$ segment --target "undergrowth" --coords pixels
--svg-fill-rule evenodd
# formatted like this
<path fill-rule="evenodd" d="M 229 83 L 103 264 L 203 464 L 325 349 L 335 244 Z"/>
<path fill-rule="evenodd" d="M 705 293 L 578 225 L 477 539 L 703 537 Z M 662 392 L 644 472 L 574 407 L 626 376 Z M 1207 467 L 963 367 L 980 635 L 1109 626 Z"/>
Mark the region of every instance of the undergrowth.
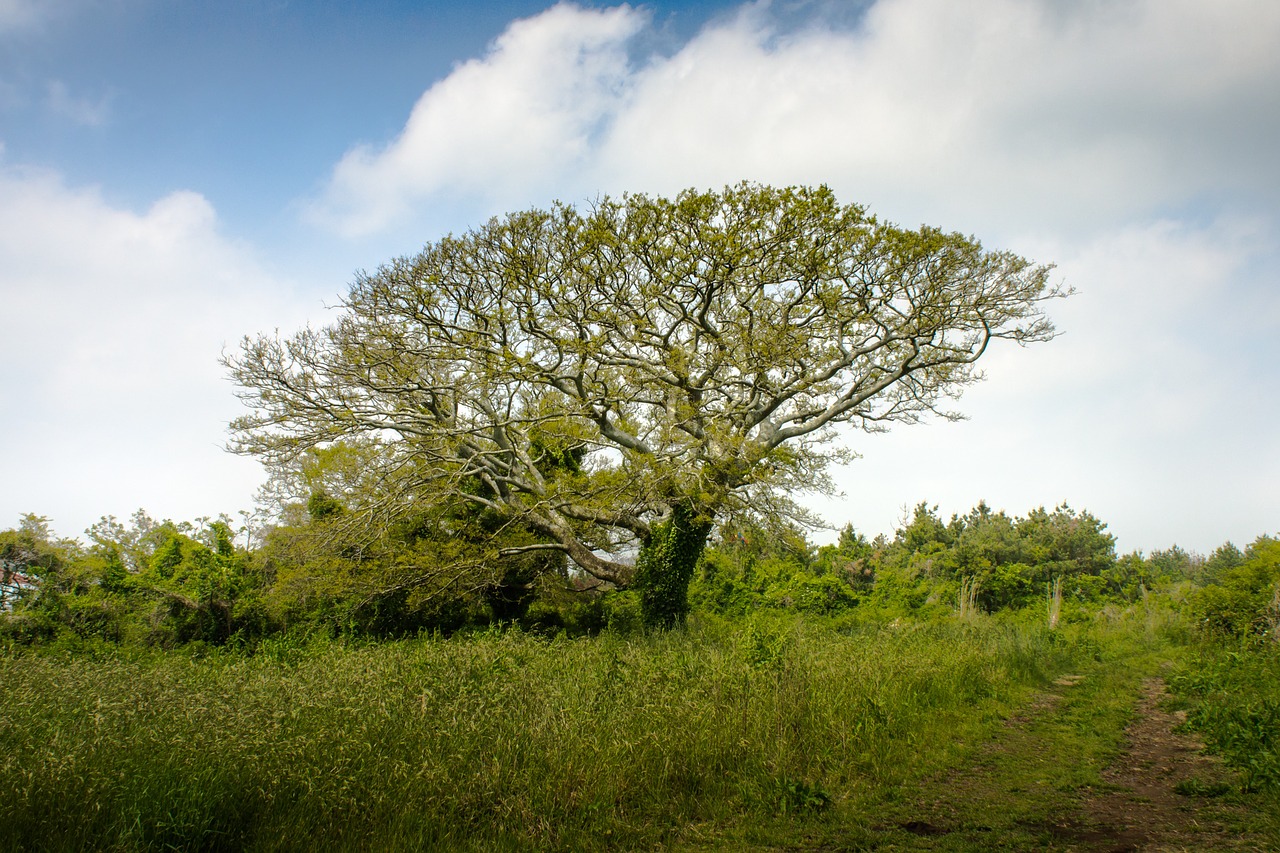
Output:
<path fill-rule="evenodd" d="M 320 639 L 284 639 L 263 644 L 255 653 L 67 655 L 12 652 L 0 655 L 0 849 L 309 850 L 320 838 L 329 849 L 626 849 L 678 843 L 688 827 L 731 826 L 746 821 L 822 820 L 869 788 L 890 788 L 920 771 L 921 755 L 943 756 L 958 730 L 990 723 L 1054 675 L 1102 652 L 1096 630 L 1082 625 L 1052 633 L 1036 625 L 986 619 L 928 624 L 854 625 L 761 615 L 737 622 L 698 617 L 687 630 L 648 636 L 546 639 L 510 631 L 447 640 L 425 639 L 361 646 Z"/>
<path fill-rule="evenodd" d="M 1244 790 L 1280 794 L 1280 643 L 1227 643 L 1206 640 L 1171 681 L 1173 689 L 1190 703 L 1187 720 L 1189 727 L 1202 733 L 1211 749 L 1221 754 L 1227 762 L 1241 770 Z"/>

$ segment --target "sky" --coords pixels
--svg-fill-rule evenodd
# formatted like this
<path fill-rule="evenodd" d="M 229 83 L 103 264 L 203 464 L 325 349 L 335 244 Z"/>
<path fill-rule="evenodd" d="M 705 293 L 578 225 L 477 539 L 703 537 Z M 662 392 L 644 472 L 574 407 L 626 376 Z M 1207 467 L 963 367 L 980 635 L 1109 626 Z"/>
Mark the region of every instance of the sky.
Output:
<path fill-rule="evenodd" d="M 783 185 L 823 183 L 889 221 L 961 232 L 1055 267 L 1054 280 L 1077 291 L 1048 309 L 1061 334 L 1049 344 L 996 348 L 984 357 L 987 376 L 955 405 L 967 418 L 842 437 L 862 457 L 833 471 L 841 495 L 803 498 L 832 525 L 886 534 L 920 501 L 962 515 L 981 500 L 1012 515 L 1064 503 L 1104 520 L 1122 552 L 1178 546 L 1201 553 L 1280 530 L 1280 4 L 1270 0 L 806 0 L 616 3 L 235 0 L 0 0 L 0 530 L 32 511 L 73 537 L 105 515 L 193 519 L 250 510 L 264 473 L 256 461 L 226 453 L 227 425 L 242 409 L 219 358 L 247 335 L 328 323 L 354 275 L 505 212 L 634 191 L 661 195 L 746 181 Z"/>

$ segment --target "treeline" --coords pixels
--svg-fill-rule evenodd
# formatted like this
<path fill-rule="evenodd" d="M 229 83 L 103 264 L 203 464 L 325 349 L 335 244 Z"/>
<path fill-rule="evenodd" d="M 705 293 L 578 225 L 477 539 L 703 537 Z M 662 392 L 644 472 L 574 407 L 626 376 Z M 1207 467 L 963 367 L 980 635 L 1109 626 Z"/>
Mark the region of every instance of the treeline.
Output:
<path fill-rule="evenodd" d="M 267 636 L 297 630 L 376 638 L 461 631 L 496 624 L 515 624 L 533 632 L 581 634 L 635 630 L 640 624 L 639 590 L 615 590 L 573 571 L 561 551 L 541 547 L 536 538 L 472 510 L 433 515 L 395 514 L 388 523 L 317 490 L 305 503 L 296 502 L 255 540 L 225 517 L 192 524 L 154 520 L 139 510 L 127 524 L 107 517 L 87 531 L 87 541 L 56 538 L 44 518 L 28 514 L 17 529 L 0 532 L 0 562 L 3 566 L 0 639 L 10 644 L 101 642 L 173 647 L 193 643 L 248 646 Z M 1132 604 L 1156 590 L 1183 589 L 1180 598 L 1206 632 L 1234 636 L 1275 636 L 1280 615 L 1280 543 L 1265 536 L 1243 551 L 1227 543 L 1207 558 L 1173 549 L 1116 556 L 1114 538 L 1095 516 L 1063 506 L 1015 517 L 982 504 L 947 521 L 922 502 L 893 534 L 870 540 L 847 525 L 836 543 L 815 547 L 795 525 L 725 523 L 698 565 L 688 591 L 693 608 L 732 617 L 764 609 L 816 614 L 932 615 L 1056 607 L 1067 620 L 1103 603 Z"/>

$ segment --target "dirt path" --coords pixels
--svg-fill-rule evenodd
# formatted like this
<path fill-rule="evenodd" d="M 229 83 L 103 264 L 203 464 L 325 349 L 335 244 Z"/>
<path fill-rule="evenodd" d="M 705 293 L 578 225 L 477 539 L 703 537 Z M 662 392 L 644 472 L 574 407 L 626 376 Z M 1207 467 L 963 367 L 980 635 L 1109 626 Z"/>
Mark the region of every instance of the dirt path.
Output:
<path fill-rule="evenodd" d="M 1063 676 L 1002 727 L 967 763 L 926 781 L 876 827 L 870 844 L 822 849 L 1058 851 L 1062 853 L 1127 853 L 1131 851 L 1270 851 L 1275 847 L 1242 832 L 1250 813 L 1226 794 L 1235 778 L 1194 736 L 1178 731 L 1182 713 L 1164 710 L 1166 694 L 1162 678 L 1116 680 L 1097 670 L 1089 676 Z"/>
<path fill-rule="evenodd" d="M 1087 850 L 1126 851 L 1259 851 L 1266 850 L 1232 828 L 1237 811 L 1214 797 L 1225 792 L 1233 778 L 1219 760 L 1203 751 L 1205 745 L 1196 736 L 1176 731 L 1183 715 L 1164 710 L 1162 705 L 1167 696 L 1164 683 L 1159 677 L 1145 680 L 1132 723 L 1126 729 L 1124 751 L 1102 775 L 1108 787 L 1085 799 L 1078 812 L 1060 826 L 1060 837 Z"/>

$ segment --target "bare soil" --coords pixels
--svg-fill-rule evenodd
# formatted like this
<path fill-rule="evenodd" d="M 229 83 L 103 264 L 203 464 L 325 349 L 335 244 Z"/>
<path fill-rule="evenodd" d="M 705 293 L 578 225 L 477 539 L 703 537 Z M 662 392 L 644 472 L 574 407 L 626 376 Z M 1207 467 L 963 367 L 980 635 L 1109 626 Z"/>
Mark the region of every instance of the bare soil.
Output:
<path fill-rule="evenodd" d="M 1236 780 L 1217 758 L 1205 752 L 1203 743 L 1197 736 L 1177 730 L 1185 713 L 1165 710 L 1167 695 L 1162 678 L 1146 679 L 1132 722 L 1126 730 L 1125 748 L 1116 761 L 1102 774 L 1107 787 L 1088 795 L 1077 812 L 1064 821 L 1053 834 L 1083 850 L 1123 853 L 1130 851 L 1262 851 L 1267 849 L 1232 828 L 1242 812 L 1218 798 Z"/>

